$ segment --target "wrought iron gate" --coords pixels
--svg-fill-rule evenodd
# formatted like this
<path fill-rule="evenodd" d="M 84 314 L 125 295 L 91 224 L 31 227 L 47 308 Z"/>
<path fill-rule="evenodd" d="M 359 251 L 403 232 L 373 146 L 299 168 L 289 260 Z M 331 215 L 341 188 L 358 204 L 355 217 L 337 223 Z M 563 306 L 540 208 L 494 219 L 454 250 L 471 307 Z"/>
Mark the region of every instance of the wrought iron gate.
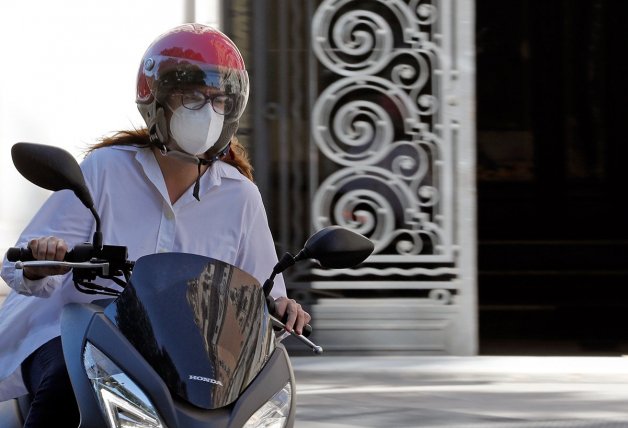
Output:
<path fill-rule="evenodd" d="M 225 28 L 247 56 L 252 83 L 252 99 L 239 136 L 252 152 L 257 182 L 264 196 L 279 252 L 298 250 L 310 232 L 333 223 L 348 227 L 374 240 L 376 251 L 364 264 L 354 269 L 330 271 L 307 265 L 286 278 L 292 294 L 307 304 L 313 316 L 316 339 L 328 350 L 353 351 L 468 354 L 477 353 L 475 229 L 475 193 L 473 97 L 473 2 L 462 0 L 254 0 L 225 2 Z"/>

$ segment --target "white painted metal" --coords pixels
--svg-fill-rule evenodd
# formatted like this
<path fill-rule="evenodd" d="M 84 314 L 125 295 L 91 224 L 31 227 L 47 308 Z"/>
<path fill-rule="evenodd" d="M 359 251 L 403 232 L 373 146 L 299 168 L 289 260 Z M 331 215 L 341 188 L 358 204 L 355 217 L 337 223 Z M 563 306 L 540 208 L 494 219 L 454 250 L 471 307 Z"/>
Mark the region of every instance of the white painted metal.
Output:
<path fill-rule="evenodd" d="M 327 176 L 311 175 L 311 190 L 313 230 L 336 223 L 368 236 L 375 244 L 375 253 L 359 268 L 339 271 L 313 270 L 319 279 L 312 284 L 313 289 L 355 290 L 360 289 L 412 289 L 425 291 L 410 299 L 320 299 L 313 309 L 319 340 L 327 343 L 326 349 L 351 350 L 396 350 L 465 355 L 477 354 L 475 190 L 474 54 L 473 1 L 463 0 L 382 0 L 374 3 L 349 0 L 324 0 L 316 9 L 312 22 L 312 48 L 319 68 L 336 77 L 329 86 L 318 88 L 312 111 L 311 134 L 315 145 L 311 150 L 318 162 L 326 164 Z M 382 328 L 382 313 L 387 320 Z"/>

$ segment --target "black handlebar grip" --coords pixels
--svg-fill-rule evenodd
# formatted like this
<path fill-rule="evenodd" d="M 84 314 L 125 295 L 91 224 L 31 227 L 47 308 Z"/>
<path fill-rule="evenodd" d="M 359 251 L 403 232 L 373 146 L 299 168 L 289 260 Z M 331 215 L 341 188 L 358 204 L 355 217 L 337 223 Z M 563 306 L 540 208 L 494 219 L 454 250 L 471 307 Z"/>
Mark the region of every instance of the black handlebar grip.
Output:
<path fill-rule="evenodd" d="M 305 337 L 309 337 L 312 332 L 312 328 L 311 325 L 307 324 L 306 324 L 303 329 L 302 335 Z"/>
<path fill-rule="evenodd" d="M 88 244 L 81 244 L 77 245 L 71 250 L 67 252 L 64 258 L 64 261 L 71 262 L 82 262 L 90 260 L 93 256 L 94 251 L 92 244 L 86 243 Z M 29 248 L 12 247 L 7 250 L 7 260 L 11 262 L 24 261 L 32 261 L 36 260 L 33 256 L 31 249 Z"/>
<path fill-rule="evenodd" d="M 24 261 L 31 261 L 35 260 L 30 249 L 30 248 L 11 247 L 7 251 L 7 260 L 11 262 Z"/>

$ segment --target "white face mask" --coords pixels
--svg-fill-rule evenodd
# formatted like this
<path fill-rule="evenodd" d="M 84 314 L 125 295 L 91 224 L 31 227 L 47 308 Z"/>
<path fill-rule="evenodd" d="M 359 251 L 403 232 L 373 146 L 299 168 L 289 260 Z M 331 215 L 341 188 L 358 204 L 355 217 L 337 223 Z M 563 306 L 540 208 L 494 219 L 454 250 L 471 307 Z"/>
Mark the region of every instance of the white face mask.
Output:
<path fill-rule="evenodd" d="M 177 107 L 173 112 L 170 122 L 170 130 L 178 146 L 187 153 L 196 156 L 202 154 L 214 145 L 217 141 L 222 131 L 224 119 L 224 116 L 217 113 L 212 108 L 210 103 L 208 103 L 199 110 L 191 110 L 181 106 Z"/>

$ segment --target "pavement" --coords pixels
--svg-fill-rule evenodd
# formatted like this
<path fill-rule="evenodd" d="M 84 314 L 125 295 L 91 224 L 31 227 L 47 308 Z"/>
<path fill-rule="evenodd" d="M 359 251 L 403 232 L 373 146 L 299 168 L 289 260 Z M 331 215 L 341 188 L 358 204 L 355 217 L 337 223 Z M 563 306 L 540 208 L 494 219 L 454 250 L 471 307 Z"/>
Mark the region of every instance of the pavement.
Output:
<path fill-rule="evenodd" d="M 628 357 L 575 357 L 487 356 L 458 357 L 452 356 L 337 356 L 324 354 L 320 356 L 301 356 L 291 357 L 297 383 L 297 403 L 296 428 L 412 427 L 517 428 L 530 427 L 611 428 L 628 427 Z"/>

